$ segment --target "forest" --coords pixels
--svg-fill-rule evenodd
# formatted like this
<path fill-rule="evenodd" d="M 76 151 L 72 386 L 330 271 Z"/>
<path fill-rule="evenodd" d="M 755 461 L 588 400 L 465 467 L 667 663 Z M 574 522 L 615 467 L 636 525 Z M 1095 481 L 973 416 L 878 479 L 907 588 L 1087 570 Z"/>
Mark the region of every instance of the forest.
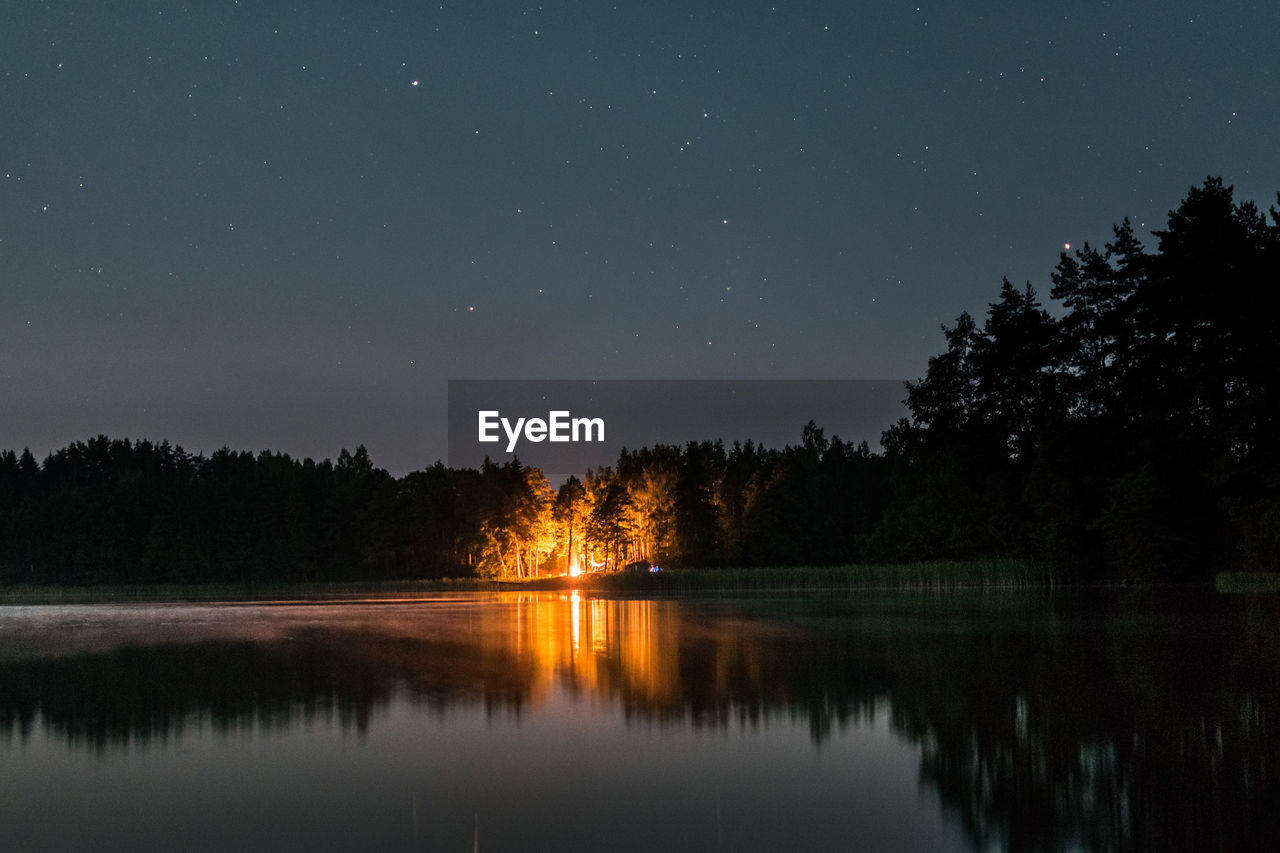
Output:
<path fill-rule="evenodd" d="M 1202 581 L 1225 569 L 1280 571 L 1280 321 L 1270 306 L 1280 279 L 1280 211 L 1264 214 L 1216 177 L 1192 188 L 1147 249 L 1126 219 L 1100 248 L 1087 244 L 1060 257 L 1045 304 L 1030 283 L 1020 288 L 1005 280 L 981 323 L 966 312 L 944 329 L 945 348 L 904 391 L 910 415 L 884 432 L 881 453 L 831 437 L 817 424 L 798 425 L 798 443 L 781 448 L 706 439 L 622 451 L 616 463 L 553 486 L 539 470 L 513 460 L 464 470 L 437 464 L 398 478 L 375 466 L 364 447 L 321 461 L 223 448 L 206 457 L 163 442 L 95 437 L 36 459 L 29 450 L 0 452 L 0 583 L 234 583 L 454 577 L 521 577 L 618 568 L 643 560 L 666 567 L 775 566 L 1007 556 L 1034 561 L 1062 580 Z"/>

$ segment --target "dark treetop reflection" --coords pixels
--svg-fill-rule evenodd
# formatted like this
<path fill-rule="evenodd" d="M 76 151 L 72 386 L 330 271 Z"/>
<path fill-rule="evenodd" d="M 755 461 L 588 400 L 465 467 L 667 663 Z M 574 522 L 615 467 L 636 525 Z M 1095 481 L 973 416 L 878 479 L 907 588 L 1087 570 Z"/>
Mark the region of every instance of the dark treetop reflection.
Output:
<path fill-rule="evenodd" d="M 11 608 L 0 616 L 0 732 L 24 741 L 46 735 L 103 754 L 182 742 L 185 728 L 286 730 L 333 720 L 364 737 L 399 696 L 443 720 L 471 712 L 536 713 L 557 691 L 619 709 L 627 720 L 676 730 L 787 726 L 804 720 L 819 751 L 835 731 L 888 711 L 892 732 L 922 750 L 919 778 L 962 823 L 972 842 L 1040 850 L 1080 843 L 1091 849 L 1255 849 L 1279 832 L 1280 741 L 1270 723 L 1280 711 L 1280 624 L 1274 600 L 1167 597 L 878 596 L 744 600 L 732 602 L 600 600 L 573 596 L 449 600 L 416 605 L 267 607 Z"/>

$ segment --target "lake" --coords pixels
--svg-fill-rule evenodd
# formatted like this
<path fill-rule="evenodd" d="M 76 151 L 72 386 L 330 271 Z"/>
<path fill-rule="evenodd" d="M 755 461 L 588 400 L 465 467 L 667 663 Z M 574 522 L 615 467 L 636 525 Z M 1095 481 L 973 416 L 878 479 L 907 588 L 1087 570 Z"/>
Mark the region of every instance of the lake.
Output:
<path fill-rule="evenodd" d="M 0 606 L 0 839 L 11 850 L 1058 850 L 1269 850 L 1280 833 L 1280 598 L 1193 591 L 1096 590 L 1056 592 L 855 592 L 634 599 L 556 593 L 444 595 L 424 601 Z"/>

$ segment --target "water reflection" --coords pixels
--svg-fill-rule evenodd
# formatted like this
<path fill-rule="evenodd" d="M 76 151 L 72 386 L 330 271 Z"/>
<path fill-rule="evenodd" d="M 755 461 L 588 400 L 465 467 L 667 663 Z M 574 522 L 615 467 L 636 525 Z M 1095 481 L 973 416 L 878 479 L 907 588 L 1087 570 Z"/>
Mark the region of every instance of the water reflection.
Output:
<path fill-rule="evenodd" d="M 359 738 L 400 698 L 442 720 L 465 711 L 522 715 L 564 700 L 672 730 L 747 729 L 801 724 L 818 749 L 850 725 L 885 714 L 896 738 L 919 749 L 918 775 L 976 846 L 1021 849 L 1265 849 L 1279 831 L 1280 616 L 1274 599 L 1185 596 L 864 596 L 717 601 L 604 599 L 573 595 L 467 597 L 415 604 L 297 606 L 8 608 L 0 612 L 0 736 L 21 742 L 41 735 L 101 754 L 149 749 L 198 731 L 285 730 L 328 722 Z"/>

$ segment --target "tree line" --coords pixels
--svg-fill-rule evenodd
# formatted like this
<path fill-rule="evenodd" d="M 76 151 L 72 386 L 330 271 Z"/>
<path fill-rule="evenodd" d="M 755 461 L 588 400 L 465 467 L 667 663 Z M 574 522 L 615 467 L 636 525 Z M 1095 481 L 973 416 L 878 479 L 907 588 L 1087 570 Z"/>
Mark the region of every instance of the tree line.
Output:
<path fill-rule="evenodd" d="M 420 577 L 529 577 L 578 570 L 614 570 L 642 560 L 668 566 L 851 562 L 858 558 L 886 490 L 883 459 L 863 444 L 855 448 L 809 424 L 799 446 L 776 449 L 708 441 L 622 452 L 616 465 L 569 478 L 554 491 L 543 473 L 514 459 L 501 465 L 487 460 L 479 469 L 451 469 L 440 463 L 397 479 L 373 464 L 365 448 L 340 452 L 337 462 L 294 459 L 283 453 L 220 450 L 207 457 L 168 444 L 100 437 L 72 444 L 37 463 L 30 451 L 0 453 L 0 579 L 13 583 L 225 582 L 253 583 Z"/>
<path fill-rule="evenodd" d="M 1087 245 L 1060 257 L 1049 291 L 1062 316 L 1048 312 L 1030 284 L 1018 289 L 1006 280 L 981 326 L 966 312 L 945 330 L 946 351 L 930 359 L 925 378 L 906 387 L 910 415 L 883 437 L 893 491 L 875 540 L 884 555 L 900 559 L 992 553 L 1027 555 L 1070 577 L 1117 576 L 1156 580 L 1196 580 L 1224 568 L 1280 570 L 1280 322 L 1272 304 L 1280 282 L 1280 214 L 1272 207 L 1269 221 L 1252 202 L 1235 203 L 1233 188 L 1212 177 L 1190 191 L 1148 252 L 1126 218 L 1102 249 Z"/>
<path fill-rule="evenodd" d="M 29 451 L 0 453 L 0 580 L 11 582 L 275 582 L 416 577 L 529 576 L 649 562 L 670 566 L 837 564 L 854 561 L 1013 556 L 1040 562 L 1064 579 L 1196 580 L 1224 568 L 1280 570 L 1280 323 L 1269 302 L 1280 281 L 1280 214 L 1235 201 L 1233 189 L 1214 177 L 1191 190 L 1148 252 L 1126 219 L 1105 245 L 1062 254 L 1051 279 L 1052 314 L 1031 287 L 1004 282 L 982 325 L 966 312 L 944 330 L 946 350 L 930 359 L 925 377 L 905 386 L 909 415 L 884 433 L 882 454 L 830 437 L 811 421 L 797 443 L 780 449 L 708 440 L 622 451 L 615 465 L 571 477 L 554 490 L 540 470 L 511 461 L 453 470 L 440 463 L 398 478 L 374 466 L 363 446 L 322 463 L 278 453 L 220 450 L 205 458 L 164 443 L 100 437 L 72 444 L 38 463 Z"/>

